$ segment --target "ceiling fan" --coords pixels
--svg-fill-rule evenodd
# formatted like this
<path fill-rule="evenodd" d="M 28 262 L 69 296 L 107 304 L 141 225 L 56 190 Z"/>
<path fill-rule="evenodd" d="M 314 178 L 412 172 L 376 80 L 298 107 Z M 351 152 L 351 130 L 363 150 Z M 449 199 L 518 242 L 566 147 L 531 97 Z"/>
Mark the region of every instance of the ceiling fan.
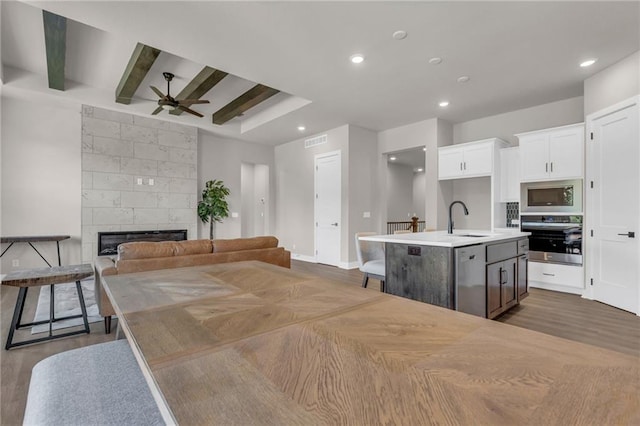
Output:
<path fill-rule="evenodd" d="M 160 98 L 157 102 L 159 106 L 153 111 L 152 115 L 155 115 L 164 110 L 172 111 L 178 109 L 202 118 L 204 116 L 188 107 L 194 104 L 202 104 L 209 103 L 209 100 L 189 99 L 175 99 L 170 94 L 170 83 L 175 75 L 167 71 L 162 73 L 167 83 L 167 95 L 163 94 L 158 88 L 151 86 L 150 87 Z"/>

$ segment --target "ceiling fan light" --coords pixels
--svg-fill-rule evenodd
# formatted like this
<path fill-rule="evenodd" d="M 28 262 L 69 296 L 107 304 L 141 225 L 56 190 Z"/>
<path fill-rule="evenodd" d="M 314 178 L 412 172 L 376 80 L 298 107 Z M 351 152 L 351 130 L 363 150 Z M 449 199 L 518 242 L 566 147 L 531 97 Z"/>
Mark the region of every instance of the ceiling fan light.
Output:
<path fill-rule="evenodd" d="M 167 104 L 163 105 L 162 106 L 162 107 L 164 110 L 171 111 L 175 110 L 176 108 L 175 106 Z"/>

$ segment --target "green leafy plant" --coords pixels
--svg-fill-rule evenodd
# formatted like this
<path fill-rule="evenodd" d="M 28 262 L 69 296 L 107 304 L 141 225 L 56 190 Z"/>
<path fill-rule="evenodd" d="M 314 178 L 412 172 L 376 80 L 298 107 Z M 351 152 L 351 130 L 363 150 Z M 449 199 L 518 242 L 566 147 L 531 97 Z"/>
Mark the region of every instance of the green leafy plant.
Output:
<path fill-rule="evenodd" d="M 204 223 L 210 222 L 210 239 L 214 239 L 215 235 L 215 224 L 225 218 L 229 216 L 228 204 L 225 198 L 231 193 L 221 180 L 212 180 L 206 182 L 205 187 L 202 192 L 202 199 L 198 204 L 197 209 L 198 215 Z"/>

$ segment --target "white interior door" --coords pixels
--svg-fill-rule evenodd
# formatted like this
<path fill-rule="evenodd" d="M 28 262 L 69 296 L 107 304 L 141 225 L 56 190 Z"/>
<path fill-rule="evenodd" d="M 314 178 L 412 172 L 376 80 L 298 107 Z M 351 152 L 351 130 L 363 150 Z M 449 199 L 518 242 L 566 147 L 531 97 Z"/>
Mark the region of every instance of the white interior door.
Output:
<path fill-rule="evenodd" d="M 588 239 L 588 263 L 593 281 L 593 299 L 639 314 L 639 254 L 640 172 L 638 165 L 640 160 L 639 142 L 638 105 L 635 104 L 593 119 L 590 131 L 593 132 L 593 140 L 588 140 L 588 179 L 587 183 L 588 199 L 587 221 L 590 225 L 589 234 L 593 229 L 593 237 Z M 593 180 L 593 189 L 589 189 L 591 184 Z"/>
<path fill-rule="evenodd" d="M 316 262 L 339 267 L 341 253 L 341 155 L 339 150 L 328 154 L 318 155 L 315 159 L 315 220 L 316 230 L 315 234 Z"/>

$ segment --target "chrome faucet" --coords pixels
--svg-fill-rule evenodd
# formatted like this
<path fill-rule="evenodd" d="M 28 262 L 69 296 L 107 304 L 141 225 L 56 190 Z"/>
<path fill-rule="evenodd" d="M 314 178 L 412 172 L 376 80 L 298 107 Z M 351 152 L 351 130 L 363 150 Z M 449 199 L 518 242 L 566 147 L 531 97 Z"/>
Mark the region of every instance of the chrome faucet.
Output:
<path fill-rule="evenodd" d="M 448 234 L 452 234 L 454 225 L 452 218 L 452 207 L 456 204 L 460 204 L 463 206 L 464 210 L 464 214 L 467 215 L 469 214 L 467 207 L 464 202 L 460 201 L 454 201 L 450 204 L 449 208 L 448 225 Z"/>

